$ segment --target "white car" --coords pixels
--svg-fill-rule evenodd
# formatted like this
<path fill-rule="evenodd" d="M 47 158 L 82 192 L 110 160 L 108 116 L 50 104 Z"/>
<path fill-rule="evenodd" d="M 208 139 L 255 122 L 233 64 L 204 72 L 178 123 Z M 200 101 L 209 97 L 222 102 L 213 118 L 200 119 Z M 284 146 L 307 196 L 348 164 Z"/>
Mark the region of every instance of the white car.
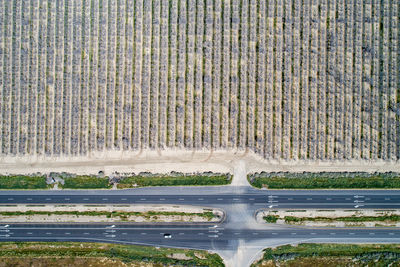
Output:
<path fill-rule="evenodd" d="M 164 236 L 164 238 L 168 239 L 172 238 L 172 235 L 168 233 L 165 233 Z"/>

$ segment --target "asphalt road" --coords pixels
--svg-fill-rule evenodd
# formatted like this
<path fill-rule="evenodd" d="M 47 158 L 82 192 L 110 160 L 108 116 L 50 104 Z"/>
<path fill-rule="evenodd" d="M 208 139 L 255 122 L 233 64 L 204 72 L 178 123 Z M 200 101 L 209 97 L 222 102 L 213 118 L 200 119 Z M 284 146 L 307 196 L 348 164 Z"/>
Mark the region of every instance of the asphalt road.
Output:
<path fill-rule="evenodd" d="M 18 224 L 14 223 L 0 224 L 0 241 L 55 241 L 108 242 L 203 249 L 218 251 L 234 251 L 238 249 L 239 243 L 249 243 L 257 241 L 263 246 L 283 240 L 293 242 L 312 242 L 316 241 L 335 242 L 400 242 L 400 228 L 366 228 L 362 229 L 350 228 L 312 228 L 264 225 L 256 222 L 254 216 L 256 210 L 268 208 L 303 209 L 400 209 L 400 190 L 317 190 L 313 191 L 301 190 L 258 190 L 247 187 L 240 188 L 234 187 L 175 187 L 169 188 L 162 187 L 127 190 L 92 190 L 32 191 L 0 191 L 0 205 L 21 204 L 152 204 L 168 204 L 195 205 L 221 208 L 227 213 L 224 221 L 218 224 L 203 223 L 195 224 L 165 224 L 159 223 L 137 224 L 133 223 L 112 225 L 99 223 L 83 224 L 74 223 L 68 224 Z M 163 237 L 167 233 L 173 237 L 169 239 Z"/>

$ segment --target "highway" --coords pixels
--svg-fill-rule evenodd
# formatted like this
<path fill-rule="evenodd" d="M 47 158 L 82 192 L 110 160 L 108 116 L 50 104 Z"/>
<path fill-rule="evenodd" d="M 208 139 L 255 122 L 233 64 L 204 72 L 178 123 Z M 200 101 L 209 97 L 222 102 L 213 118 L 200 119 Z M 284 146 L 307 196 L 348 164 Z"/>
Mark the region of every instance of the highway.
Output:
<path fill-rule="evenodd" d="M 257 223 L 254 216 L 257 210 L 270 208 L 305 209 L 400 209 L 400 191 L 394 190 L 315 190 L 311 191 L 303 190 L 259 190 L 248 187 L 194 187 L 146 188 L 123 190 L 96 190 L 0 191 L 0 205 L 31 204 L 132 204 L 136 205 L 151 204 L 168 204 L 193 205 L 207 207 L 216 207 L 224 210 L 226 216 L 221 223 L 199 223 L 195 224 L 179 223 L 170 224 L 162 223 L 149 223 L 145 224 L 131 223 L 106 224 L 102 223 L 36 224 L 24 224 L 14 223 L 0 224 L 0 241 L 69 241 L 92 242 L 108 242 L 202 249 L 224 252 L 228 251 L 235 252 L 241 244 L 247 244 L 258 242 L 260 249 L 273 243 L 322 242 L 400 242 L 400 229 L 396 228 L 314 228 L 287 226 L 269 225 Z M 171 234 L 172 238 L 168 239 L 164 238 L 165 233 Z"/>

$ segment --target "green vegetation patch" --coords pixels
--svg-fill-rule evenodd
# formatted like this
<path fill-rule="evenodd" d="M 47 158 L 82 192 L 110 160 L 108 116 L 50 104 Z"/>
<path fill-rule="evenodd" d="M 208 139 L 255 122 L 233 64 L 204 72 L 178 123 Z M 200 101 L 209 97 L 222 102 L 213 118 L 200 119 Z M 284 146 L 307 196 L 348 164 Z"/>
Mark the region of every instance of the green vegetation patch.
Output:
<path fill-rule="evenodd" d="M 349 222 L 366 222 L 385 221 L 396 222 L 400 221 L 400 216 L 398 215 L 386 215 L 382 216 L 360 216 L 338 217 L 333 218 L 325 217 L 302 217 L 288 216 L 284 216 L 284 219 L 286 223 L 293 223 L 307 221 L 321 221 L 332 222 L 336 221 Z"/>
<path fill-rule="evenodd" d="M 53 242 L 2 242 L 0 245 L 0 260 L 6 258 L 14 257 L 23 258 L 46 258 L 57 257 L 78 258 L 99 258 L 99 262 L 103 258 L 107 258 L 121 261 L 125 263 L 134 263 L 147 262 L 157 264 L 161 264 L 165 266 L 224 266 L 222 258 L 217 254 L 212 254 L 208 252 L 199 250 L 178 249 L 172 248 L 160 248 L 143 246 L 100 243 Z M 185 255 L 186 260 L 173 257 L 173 254 L 178 254 Z"/>
<path fill-rule="evenodd" d="M 300 261 L 305 258 L 324 258 L 328 257 L 342 259 L 347 259 L 351 258 L 353 263 L 351 266 L 360 266 L 359 263 L 363 266 L 387 266 L 391 264 L 396 264 L 400 263 L 400 246 L 397 244 L 364 244 L 360 245 L 350 244 L 326 244 L 304 243 L 296 246 L 290 245 L 286 245 L 275 248 L 268 248 L 264 250 L 264 254 L 262 259 L 251 266 L 275 266 L 276 263 L 287 263 L 289 264 L 284 266 L 296 266 L 295 261 Z M 271 263 L 271 260 L 273 264 L 263 264 L 267 262 Z"/>
<path fill-rule="evenodd" d="M 62 188 L 77 189 L 108 189 L 112 187 L 112 186 L 109 182 L 109 181 L 108 177 L 86 176 L 76 176 L 74 177 L 69 177 L 63 178 L 64 180 L 64 185 L 61 185 Z"/>
<path fill-rule="evenodd" d="M 173 173 L 169 174 L 141 174 L 127 177 L 123 177 L 118 183 L 117 187 L 122 189 L 123 188 L 141 187 L 154 186 L 192 186 L 219 185 L 223 185 L 230 184 L 232 178 L 230 174 L 216 174 L 210 173 L 196 174 L 192 174 Z"/>
<path fill-rule="evenodd" d="M 17 175 L 13 176 L 0 176 L 0 189 L 46 189 L 49 187 L 46 182 L 46 177 L 44 176 L 30 176 L 20 175 Z"/>
<path fill-rule="evenodd" d="M 303 173 L 292 173 L 282 172 L 270 173 L 262 172 L 248 175 L 249 182 L 254 186 L 258 188 L 266 187 L 270 189 L 355 189 L 353 188 L 362 189 L 368 188 L 383 189 L 400 188 L 400 173 L 367 173 L 357 172 L 349 173 L 331 172 L 311 173 L 307 172 Z"/>

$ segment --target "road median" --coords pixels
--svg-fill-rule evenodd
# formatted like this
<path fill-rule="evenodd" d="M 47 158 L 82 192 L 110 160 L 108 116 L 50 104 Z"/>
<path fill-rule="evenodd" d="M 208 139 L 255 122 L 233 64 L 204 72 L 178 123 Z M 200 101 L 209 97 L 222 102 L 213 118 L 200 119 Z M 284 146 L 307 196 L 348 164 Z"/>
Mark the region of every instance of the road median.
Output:
<path fill-rule="evenodd" d="M 195 222 L 199 223 L 206 222 L 220 222 L 224 217 L 223 210 L 191 206 L 153 205 L 142 205 L 138 206 L 132 205 L 2 205 L 0 208 L 0 222 L 29 223 L 60 223 L 71 222 L 75 223 L 102 222 L 109 223 L 124 222 L 139 223 L 162 222 Z"/>

